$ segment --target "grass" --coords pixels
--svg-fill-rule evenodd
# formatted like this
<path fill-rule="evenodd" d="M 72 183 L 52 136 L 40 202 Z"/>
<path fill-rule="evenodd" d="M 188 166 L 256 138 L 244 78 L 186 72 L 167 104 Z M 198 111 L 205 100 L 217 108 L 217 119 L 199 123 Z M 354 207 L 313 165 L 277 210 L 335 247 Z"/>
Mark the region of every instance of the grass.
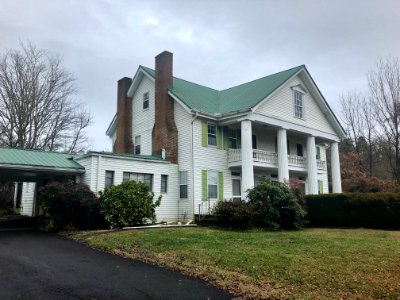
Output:
<path fill-rule="evenodd" d="M 189 275 L 202 278 L 243 298 L 267 298 L 340 299 L 379 298 L 398 299 L 400 292 L 400 231 L 392 231 L 353 229 L 308 229 L 300 231 L 269 232 L 261 231 L 237 232 L 208 228 L 176 228 L 172 229 L 156 229 L 136 231 L 78 232 L 73 234 L 73 238 L 86 242 L 89 246 L 132 258 L 138 259 L 177 270 Z"/>

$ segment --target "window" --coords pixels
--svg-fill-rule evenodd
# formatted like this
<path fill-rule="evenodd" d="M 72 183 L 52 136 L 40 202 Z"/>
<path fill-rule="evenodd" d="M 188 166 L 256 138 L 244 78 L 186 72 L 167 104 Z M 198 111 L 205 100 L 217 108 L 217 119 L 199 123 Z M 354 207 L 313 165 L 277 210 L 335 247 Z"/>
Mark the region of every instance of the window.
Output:
<path fill-rule="evenodd" d="M 140 154 L 141 152 L 141 136 L 139 135 L 140 136 L 136 136 L 135 139 L 135 150 L 134 148 L 135 154 Z"/>
<path fill-rule="evenodd" d="M 208 123 L 208 145 L 213 146 L 217 146 L 216 128 L 216 124 Z"/>
<path fill-rule="evenodd" d="M 161 193 L 167 193 L 168 189 L 168 175 L 161 175 Z"/>
<path fill-rule="evenodd" d="M 299 118 L 303 118 L 303 93 L 300 92 L 296 90 L 294 92 L 294 109 L 295 117 Z"/>
<path fill-rule="evenodd" d="M 151 174 L 141 173 L 127 172 L 123 172 L 123 181 L 130 180 L 134 180 L 134 181 L 146 183 L 150 188 L 150 190 L 152 190 L 153 180 L 153 175 Z"/>
<path fill-rule="evenodd" d="M 143 110 L 145 110 L 149 108 L 149 92 L 147 92 L 143 94 Z"/>
<path fill-rule="evenodd" d="M 106 170 L 105 173 L 105 188 L 108 188 L 114 184 L 114 171 L 110 171 Z"/>
<path fill-rule="evenodd" d="M 256 135 L 252 135 L 252 149 L 257 149 L 257 139 Z"/>
<path fill-rule="evenodd" d="M 217 199 L 218 197 L 218 172 L 214 171 L 208 171 L 207 182 L 208 180 L 208 198 L 211 199 Z"/>
<path fill-rule="evenodd" d="M 233 198 L 241 198 L 241 180 L 239 179 L 232 179 L 232 193 Z"/>
<path fill-rule="evenodd" d="M 228 129 L 228 137 L 229 149 L 238 149 L 237 138 L 237 133 L 238 133 L 236 129 Z"/>
<path fill-rule="evenodd" d="M 188 198 L 188 172 L 186 171 L 180 171 L 180 198 Z"/>
<path fill-rule="evenodd" d="M 297 156 L 301 156 L 302 158 L 303 154 L 303 145 L 298 143 L 296 144 L 297 148 Z"/>
<path fill-rule="evenodd" d="M 316 159 L 319 160 L 321 159 L 321 154 L 320 147 L 317 146 L 316 149 Z"/>

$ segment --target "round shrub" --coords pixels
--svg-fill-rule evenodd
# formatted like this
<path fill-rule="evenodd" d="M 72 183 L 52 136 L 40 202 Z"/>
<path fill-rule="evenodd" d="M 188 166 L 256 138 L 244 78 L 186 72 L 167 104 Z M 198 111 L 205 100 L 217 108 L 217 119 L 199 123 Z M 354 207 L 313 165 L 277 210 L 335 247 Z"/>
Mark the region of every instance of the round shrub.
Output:
<path fill-rule="evenodd" d="M 253 221 L 256 226 L 271 229 L 296 229 L 304 226 L 305 218 L 305 213 L 299 204 L 292 190 L 288 185 L 279 182 L 275 182 L 262 178 L 260 184 L 248 191 L 249 204 L 251 205 L 253 213 Z"/>
<path fill-rule="evenodd" d="M 252 213 L 250 205 L 244 201 L 234 199 L 236 200 L 230 200 L 220 201 L 215 208 L 214 213 L 218 217 L 218 222 L 221 226 L 228 227 L 235 229 L 245 230 L 251 227 L 251 223 Z"/>
<path fill-rule="evenodd" d="M 95 194 L 90 190 L 88 186 L 70 181 L 62 183 L 54 181 L 38 189 L 38 202 L 47 218 L 47 223 L 45 229 L 48 231 L 70 229 L 94 229 L 104 227 L 104 219 L 101 217 L 99 207 L 99 200 Z"/>
<path fill-rule="evenodd" d="M 144 183 L 133 181 L 125 181 L 119 185 L 112 186 L 101 193 L 100 200 L 100 210 L 107 222 L 114 228 L 121 228 L 125 226 L 131 226 L 143 224 L 148 220 L 154 223 L 156 219 L 155 208 L 160 205 L 161 199 L 161 195 L 154 204 L 153 202 L 154 194 L 150 189 L 148 185 Z"/>

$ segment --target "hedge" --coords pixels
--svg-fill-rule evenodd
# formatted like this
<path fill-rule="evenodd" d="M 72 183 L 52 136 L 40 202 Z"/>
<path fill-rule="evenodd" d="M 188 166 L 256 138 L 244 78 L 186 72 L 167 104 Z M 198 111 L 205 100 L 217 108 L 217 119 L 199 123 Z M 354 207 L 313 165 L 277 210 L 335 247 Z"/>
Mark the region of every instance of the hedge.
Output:
<path fill-rule="evenodd" d="M 313 227 L 358 227 L 388 229 L 400 229 L 400 193 L 343 193 L 340 194 L 307 195 L 305 198 L 305 208 L 307 212 L 308 226 Z"/>

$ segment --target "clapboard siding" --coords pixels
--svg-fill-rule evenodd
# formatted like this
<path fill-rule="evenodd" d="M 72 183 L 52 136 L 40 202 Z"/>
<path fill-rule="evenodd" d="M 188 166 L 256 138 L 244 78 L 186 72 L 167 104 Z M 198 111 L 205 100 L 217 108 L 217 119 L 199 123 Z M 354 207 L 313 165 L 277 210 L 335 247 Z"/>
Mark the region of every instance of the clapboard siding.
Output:
<path fill-rule="evenodd" d="M 303 119 L 297 118 L 294 115 L 293 91 L 290 87 L 296 86 L 300 84 L 305 85 L 299 76 L 297 76 L 285 83 L 279 90 L 263 103 L 259 107 L 256 112 L 269 116 L 275 117 L 285 121 L 289 121 L 289 122 L 336 135 L 337 134 L 323 113 L 316 101 L 309 92 L 304 94 L 303 103 L 304 104 L 303 109 L 304 117 Z"/>
<path fill-rule="evenodd" d="M 192 154 L 192 115 L 183 108 L 182 105 L 175 101 L 174 108 L 174 112 L 175 122 L 177 127 L 178 133 L 178 152 L 179 154 L 178 159 L 179 171 L 188 171 L 188 199 L 179 199 L 179 214 L 181 219 L 184 219 L 184 216 L 191 218 L 193 214 L 193 190 L 192 157 L 191 152 Z"/>
<path fill-rule="evenodd" d="M 135 137 L 141 135 L 141 154 L 148 155 L 152 155 L 152 132 L 155 120 L 155 92 L 154 83 L 148 78 L 144 76 L 139 85 L 136 91 L 133 96 L 133 103 L 132 107 L 133 111 L 132 116 L 132 135 L 133 143 L 135 143 Z M 149 92 L 149 108 L 145 110 L 143 108 L 143 95 L 147 92 Z"/>
<path fill-rule="evenodd" d="M 36 183 L 34 182 L 23 182 L 22 188 L 21 201 L 21 209 L 20 214 L 22 215 L 29 216 L 33 216 L 34 204 L 35 199 Z"/>
<path fill-rule="evenodd" d="M 168 194 L 162 194 L 161 206 L 156 209 L 157 221 L 177 221 L 179 216 L 178 215 L 179 186 L 178 185 L 178 166 L 167 162 L 163 162 L 143 161 L 105 156 L 95 155 L 91 155 L 93 156 L 77 159 L 78 163 L 92 166 L 91 167 L 91 175 L 98 180 L 91 180 L 86 182 L 94 192 L 104 191 L 105 181 L 105 170 L 114 171 L 114 184 L 118 184 L 122 183 L 123 177 L 123 172 L 131 172 L 153 174 L 153 191 L 155 195 L 154 201 L 161 193 L 161 175 L 168 175 Z M 100 161 L 100 167 L 97 166 Z M 92 159 L 92 163 L 88 162 Z"/>

